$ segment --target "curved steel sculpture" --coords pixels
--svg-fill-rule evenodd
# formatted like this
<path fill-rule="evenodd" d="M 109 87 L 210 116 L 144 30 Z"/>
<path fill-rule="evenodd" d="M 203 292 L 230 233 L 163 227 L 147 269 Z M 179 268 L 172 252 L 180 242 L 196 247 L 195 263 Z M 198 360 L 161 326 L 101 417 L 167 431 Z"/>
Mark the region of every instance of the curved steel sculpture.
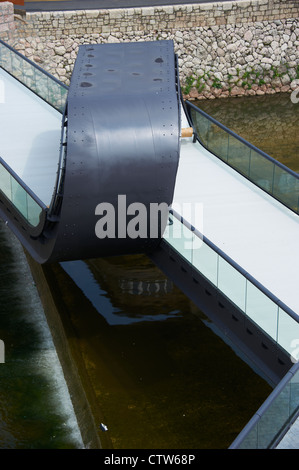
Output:
<path fill-rule="evenodd" d="M 160 241 L 167 221 L 168 213 L 166 209 L 172 202 L 179 157 L 180 114 L 179 82 L 175 55 L 172 41 L 151 41 L 143 42 L 80 46 L 70 84 L 62 126 L 61 149 L 61 164 L 51 205 L 46 211 L 46 219 L 39 234 L 18 233 L 18 237 L 34 258 L 40 263 L 97 257 L 102 256 L 147 252 L 155 248 Z"/>
<path fill-rule="evenodd" d="M 110 44 L 103 46 L 85 46 L 80 48 L 73 73 L 67 103 L 67 127 L 66 164 L 62 206 L 55 254 L 57 258 L 78 258 L 146 251 L 156 245 L 159 239 L 156 232 L 151 238 L 150 227 L 150 215 L 154 208 L 153 204 L 171 204 L 172 200 L 179 157 L 179 105 L 175 59 L 172 41 L 158 42 Z M 95 227 L 106 209 L 106 238 L 98 238 Z M 132 238 L 133 233 L 128 233 L 129 224 L 137 216 L 136 222 L 144 226 L 139 228 L 140 236 Z M 163 213 L 161 234 L 166 221 Z M 143 214 L 138 214 L 138 209 L 144 209 Z M 136 204 L 136 216 L 132 205 Z"/>

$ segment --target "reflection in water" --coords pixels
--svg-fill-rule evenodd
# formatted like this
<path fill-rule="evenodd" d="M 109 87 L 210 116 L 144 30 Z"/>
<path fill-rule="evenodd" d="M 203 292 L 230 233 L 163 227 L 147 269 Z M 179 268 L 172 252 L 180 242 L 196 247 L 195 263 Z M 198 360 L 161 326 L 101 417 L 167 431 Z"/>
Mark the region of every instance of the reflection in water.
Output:
<path fill-rule="evenodd" d="M 73 280 L 91 302 L 96 309 L 102 314 L 110 325 L 123 324 L 128 324 L 133 322 L 146 321 L 155 321 L 164 320 L 178 314 L 178 310 L 162 314 L 158 311 L 154 311 L 153 315 L 145 315 L 140 311 L 137 316 L 128 316 L 126 311 L 120 308 L 116 307 L 112 304 L 107 291 L 103 290 L 95 279 L 91 269 L 84 261 L 62 262 L 61 265 L 65 271 Z M 157 280 L 152 283 L 146 282 L 141 279 L 133 280 L 122 278 L 118 280 L 120 289 L 122 293 L 128 293 L 132 295 L 147 295 L 153 297 L 162 290 L 167 292 L 167 286 L 172 283 L 167 279 L 163 279 L 162 283 Z M 98 263 L 105 263 L 105 261 L 98 260 Z"/>
<path fill-rule="evenodd" d="M 92 389 L 104 423 L 108 426 L 108 436 L 115 449 L 132 449 L 227 448 L 272 390 L 270 386 L 255 372 L 216 333 L 217 329 L 193 303 L 154 266 L 146 256 L 135 256 L 88 260 L 84 262 L 49 266 L 45 268 L 52 292 L 60 301 L 61 315 L 66 316 L 73 329 L 71 341 L 76 341 L 76 350 L 82 358 L 88 378 L 84 386 Z M 72 266 L 70 277 L 64 269 Z M 93 281 L 85 283 L 87 277 Z M 149 296 L 148 292 L 153 290 L 153 295 Z"/>

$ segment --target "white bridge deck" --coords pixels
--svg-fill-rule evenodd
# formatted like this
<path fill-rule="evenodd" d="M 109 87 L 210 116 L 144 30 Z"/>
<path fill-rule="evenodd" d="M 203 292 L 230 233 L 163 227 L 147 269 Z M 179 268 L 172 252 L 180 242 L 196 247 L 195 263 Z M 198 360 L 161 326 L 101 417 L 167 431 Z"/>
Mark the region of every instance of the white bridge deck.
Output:
<path fill-rule="evenodd" d="M 61 114 L 6 72 L 0 68 L 0 83 L 1 87 L 0 106 L 0 119 L 1 139 L 0 156 L 38 197 L 47 205 L 50 203 L 55 185 L 59 158 L 61 125 L 62 118 Z"/>
<path fill-rule="evenodd" d="M 201 203 L 203 212 L 202 226 L 197 228 L 205 236 L 259 282 L 290 308 L 299 315 L 299 251 L 298 247 L 299 237 L 299 217 L 294 213 L 253 184 L 216 157 L 212 155 L 198 143 L 193 143 L 191 138 L 183 138 L 181 144 L 181 152 L 174 197 L 174 206 L 186 203 Z"/>

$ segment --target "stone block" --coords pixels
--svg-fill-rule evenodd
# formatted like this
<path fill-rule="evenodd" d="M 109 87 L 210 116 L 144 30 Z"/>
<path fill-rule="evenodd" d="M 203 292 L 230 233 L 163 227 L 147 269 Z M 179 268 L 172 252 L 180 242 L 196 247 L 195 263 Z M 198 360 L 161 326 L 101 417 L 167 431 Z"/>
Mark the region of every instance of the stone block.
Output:
<path fill-rule="evenodd" d="M 223 3 L 222 7 L 223 11 L 231 10 L 233 7 L 233 3 L 231 2 L 227 2 Z"/>
<path fill-rule="evenodd" d="M 1 33 L 5 32 L 9 30 L 8 24 L 7 23 L 3 23 L 1 24 L 0 22 L 0 33 Z"/>
<path fill-rule="evenodd" d="M 152 7 L 143 7 L 145 8 L 141 8 L 141 15 L 144 16 L 149 16 L 154 15 L 154 8 Z"/>

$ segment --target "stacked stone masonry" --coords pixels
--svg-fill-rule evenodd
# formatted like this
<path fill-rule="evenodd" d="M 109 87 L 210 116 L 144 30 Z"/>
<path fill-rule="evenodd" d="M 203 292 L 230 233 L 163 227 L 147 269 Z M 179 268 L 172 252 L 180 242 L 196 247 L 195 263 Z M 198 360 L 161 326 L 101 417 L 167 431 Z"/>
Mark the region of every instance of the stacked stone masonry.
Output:
<path fill-rule="evenodd" d="M 3 2 L 1 3 L 0 4 L 0 37 L 5 34 L 5 35 L 9 35 L 15 29 L 14 14 L 14 7 L 12 3 L 8 2 Z"/>
<path fill-rule="evenodd" d="M 291 91 L 299 87 L 299 0 L 235 0 L 230 2 L 222 2 L 139 8 L 26 13 L 26 15 L 15 14 L 15 28 L 1 29 L 1 22 L 5 15 L 0 16 L 0 38 L 5 40 L 19 51 L 67 84 L 69 83 L 79 44 L 168 39 L 173 39 L 179 62 L 180 78 L 184 94 L 190 98 L 212 98 L 233 95 L 274 93 L 280 91 Z M 8 2 L 3 2 L 0 7 L 7 6 Z"/>

